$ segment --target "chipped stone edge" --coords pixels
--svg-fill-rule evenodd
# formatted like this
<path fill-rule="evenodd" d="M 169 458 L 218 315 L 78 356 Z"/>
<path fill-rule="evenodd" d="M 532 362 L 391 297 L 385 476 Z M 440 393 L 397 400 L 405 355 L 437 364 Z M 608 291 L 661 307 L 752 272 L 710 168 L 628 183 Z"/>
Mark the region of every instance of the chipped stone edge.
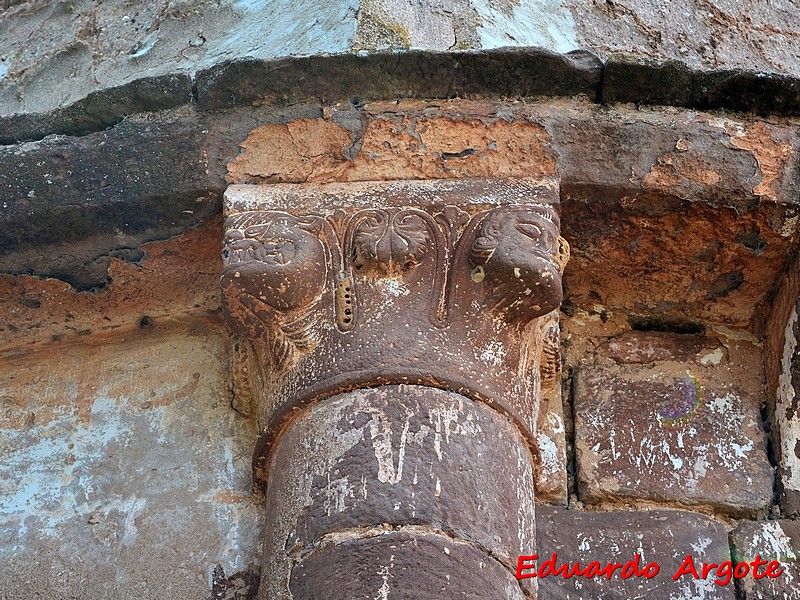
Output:
<path fill-rule="evenodd" d="M 674 60 L 656 61 L 628 55 L 614 55 L 604 63 L 593 53 L 581 50 L 560 54 L 539 47 L 450 52 L 418 51 L 332 54 L 281 58 L 273 60 L 241 59 L 229 61 L 189 74 L 184 72 L 139 79 L 114 87 L 96 91 L 68 106 L 44 113 L 20 113 L 0 116 L 0 146 L 40 140 L 51 134 L 83 136 L 112 127 L 129 115 L 192 105 L 203 112 L 250 105 L 284 105 L 312 99 L 330 102 L 356 96 L 365 101 L 390 97 L 414 98 L 489 97 L 582 96 L 595 103 L 628 102 L 705 109 L 724 109 L 761 115 L 800 116 L 800 78 L 782 74 L 733 69 L 693 70 L 685 64 Z"/>

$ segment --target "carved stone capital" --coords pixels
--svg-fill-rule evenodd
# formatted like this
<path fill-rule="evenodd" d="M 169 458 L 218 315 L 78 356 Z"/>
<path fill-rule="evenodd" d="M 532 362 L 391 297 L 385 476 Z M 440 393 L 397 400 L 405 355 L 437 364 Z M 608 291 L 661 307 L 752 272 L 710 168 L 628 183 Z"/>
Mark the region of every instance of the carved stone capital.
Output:
<path fill-rule="evenodd" d="M 546 334 L 548 319 L 539 319 L 557 309 L 562 299 L 561 275 L 570 250 L 559 234 L 558 185 L 553 179 L 457 180 L 341 183 L 321 185 L 232 186 L 227 190 L 222 296 L 226 316 L 237 337 L 237 393 L 243 398 L 255 398 L 253 409 L 263 431 L 254 462 L 257 479 L 265 482 L 269 451 L 284 422 L 301 406 L 350 390 L 390 384 L 414 384 L 445 389 L 487 403 L 514 420 L 532 445 L 540 383 L 540 357 L 557 357 L 557 351 L 545 348 L 553 333 Z"/>

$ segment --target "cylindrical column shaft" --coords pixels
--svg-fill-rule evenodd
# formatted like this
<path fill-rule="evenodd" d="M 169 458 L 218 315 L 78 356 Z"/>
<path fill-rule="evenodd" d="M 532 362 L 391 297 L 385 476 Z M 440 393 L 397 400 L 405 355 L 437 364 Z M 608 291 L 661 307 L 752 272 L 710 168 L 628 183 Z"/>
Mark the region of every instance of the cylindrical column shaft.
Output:
<path fill-rule="evenodd" d="M 524 598 L 514 576 L 517 555 L 532 548 L 535 534 L 533 467 L 530 451 L 516 426 L 496 410 L 455 393 L 414 385 L 392 385 L 342 394 L 317 403 L 298 416 L 281 437 L 274 450 L 267 493 L 267 530 L 261 592 L 262 599 L 411 598 Z"/>

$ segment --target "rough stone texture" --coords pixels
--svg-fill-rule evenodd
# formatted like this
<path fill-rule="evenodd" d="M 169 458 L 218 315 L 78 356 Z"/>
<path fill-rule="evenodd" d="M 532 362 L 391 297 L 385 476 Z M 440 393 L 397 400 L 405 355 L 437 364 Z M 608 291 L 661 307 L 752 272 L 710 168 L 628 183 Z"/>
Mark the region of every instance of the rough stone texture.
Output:
<path fill-rule="evenodd" d="M 645 0 L 627 0 L 592 2 L 585 0 L 566 0 L 564 4 L 573 12 L 577 38 L 581 45 L 604 56 L 620 52 L 652 59 L 669 59 L 681 61 L 696 69 L 743 68 L 758 71 L 772 71 L 800 75 L 799 64 L 800 14 L 794 1 L 767 3 L 750 0 L 735 2 L 728 0 L 676 0 L 664 3 Z"/>
<path fill-rule="evenodd" d="M 292 423 L 273 452 L 267 496 L 268 518 L 262 593 L 267 598 L 277 597 L 287 585 L 294 588 L 295 574 L 289 582 L 290 569 L 308 570 L 306 554 L 326 553 L 316 546 L 324 539 L 359 538 L 371 529 L 385 530 L 405 526 L 424 526 L 480 547 L 483 561 L 500 561 L 513 572 L 517 555 L 532 544 L 535 536 L 533 461 L 523 437 L 513 424 L 491 408 L 454 393 L 417 386 L 384 386 L 371 390 L 361 390 L 333 397 L 312 406 Z M 347 574 L 347 564 L 336 566 L 336 573 Z M 359 575 L 351 571 L 349 581 L 356 585 Z M 397 587 L 409 584 L 397 573 Z M 424 551 L 414 563 L 424 563 Z M 492 582 L 489 589 L 501 590 Z M 326 563 L 324 572 L 333 567 Z"/>
<path fill-rule="evenodd" d="M 122 334 L 85 338 L 83 342 L 30 351 L 23 348 L 3 352 L 0 373 L 0 569 L 3 600 L 27 600 L 32 598 L 97 599 L 171 598 L 190 600 L 209 597 L 213 583 L 220 590 L 220 579 L 259 566 L 264 500 L 252 492 L 250 469 L 254 423 L 239 416 L 229 407 L 229 336 L 219 320 L 195 317 L 187 323 L 156 321 L 149 326 Z"/>
<path fill-rule="evenodd" d="M 229 163 L 227 180 L 231 183 L 264 183 L 344 180 L 348 181 L 482 177 L 521 177 L 554 176 L 557 170 L 557 155 L 547 131 L 540 123 L 528 123 L 524 118 L 514 125 L 496 114 L 487 121 L 482 113 L 459 116 L 450 112 L 451 106 L 447 106 L 441 119 L 424 115 L 425 104 L 394 105 L 382 103 L 376 106 L 367 105 L 364 123 L 356 138 L 343 126 L 337 124 L 337 109 L 332 110 L 331 121 L 322 119 L 293 121 L 286 124 L 268 124 L 254 129 L 242 143 L 242 153 Z M 307 138 L 315 139 L 314 145 L 304 145 Z"/>
<path fill-rule="evenodd" d="M 758 554 L 764 560 L 771 561 L 775 560 L 780 562 L 783 574 L 775 578 L 767 577 L 759 579 L 749 576 L 740 581 L 744 600 L 796 600 L 800 599 L 800 521 L 777 520 L 759 523 L 745 523 L 736 528 L 731 535 L 733 557 L 738 561 L 753 561 Z M 764 573 L 764 567 L 760 567 L 759 573 Z"/>
<path fill-rule="evenodd" d="M 794 256 L 774 300 L 766 330 L 764 356 L 773 441 L 778 460 L 779 486 L 781 508 L 786 516 L 800 516 L 800 400 L 797 393 L 800 373 L 800 358 L 797 345 L 800 334 L 797 299 L 800 294 L 800 272 L 796 256 Z"/>
<path fill-rule="evenodd" d="M 547 342 L 544 347 L 543 357 L 540 366 L 541 387 L 536 434 L 537 464 L 534 472 L 537 501 L 553 504 L 566 504 L 568 495 L 568 475 L 566 426 L 562 396 L 562 359 L 560 339 L 560 319 L 556 314 L 544 327 L 544 338 Z"/>
<path fill-rule="evenodd" d="M 198 107 L 202 110 L 211 110 L 251 104 L 293 103 L 311 98 L 326 103 L 345 102 L 354 97 L 361 101 L 384 100 L 392 98 L 448 98 L 493 95 L 510 97 L 551 96 L 583 96 L 595 101 L 601 76 L 601 62 L 589 52 L 577 51 L 562 55 L 540 49 L 527 49 L 518 51 L 453 53 L 439 54 L 413 52 L 383 55 L 341 55 L 327 58 L 315 57 L 274 61 L 247 60 L 230 62 L 197 73 Z"/>
<path fill-rule="evenodd" d="M 539 565 L 557 552 L 558 565 L 579 562 L 582 568 L 595 559 L 605 566 L 608 562 L 624 564 L 639 553 L 641 569 L 647 562 L 656 562 L 660 568 L 659 574 L 651 579 L 633 577 L 626 580 L 620 579 L 619 570 L 610 582 L 604 577 L 588 578 L 576 576 L 570 579 L 552 576 L 539 579 L 539 600 L 582 600 L 586 598 L 601 600 L 627 600 L 633 598 L 646 598 L 656 600 L 733 600 L 736 596 L 734 585 L 717 586 L 712 578 L 695 580 L 685 576 L 676 581 L 671 579 L 687 555 L 691 554 L 696 563 L 707 562 L 719 563 L 731 559 L 725 526 L 716 520 L 689 512 L 659 510 L 635 512 L 586 512 L 541 506 L 537 510 L 537 548 L 525 554 L 539 554 Z"/>
<path fill-rule="evenodd" d="M 129 261 L 138 261 L 137 244 L 171 235 L 198 222 L 202 216 L 220 208 L 226 165 L 232 161 L 230 178 L 236 181 L 311 181 L 540 175 L 561 172 L 565 230 L 577 253 L 568 274 L 568 301 L 578 306 L 605 304 L 610 308 L 659 312 L 666 318 L 695 316 L 739 327 L 754 325 L 784 266 L 796 225 L 798 139 L 792 120 L 762 121 L 673 109 L 602 108 L 587 103 L 552 100 L 530 104 L 451 100 L 431 102 L 274 106 L 199 115 L 172 113 L 131 118 L 110 130 L 80 138 L 52 138 L 0 150 L 0 195 L 5 206 L 0 212 L 3 271 L 65 277 L 84 288 L 103 286 L 109 252 Z M 617 252 L 632 240 L 641 248 L 638 252 Z M 599 146 L 616 149 L 613 153 L 596 153 Z M 605 287 L 601 301 L 593 296 Z M 695 264 L 691 271 L 676 269 Z"/>
<path fill-rule="evenodd" d="M 0 348 L 35 348 L 43 343 L 72 342 L 91 334 L 134 329 L 184 314 L 200 316 L 218 310 L 220 306 L 218 284 L 221 265 L 221 218 L 212 218 L 196 228 L 171 239 L 142 245 L 142 257 L 138 265 L 111 258 L 107 276 L 111 281 L 98 293 L 79 292 L 63 281 L 24 275 L 18 276 L 0 275 Z"/>
<path fill-rule="evenodd" d="M 756 514 L 766 509 L 772 500 L 773 474 L 766 452 L 766 442 L 759 414 L 760 400 L 741 373 L 731 378 L 729 370 L 676 363 L 662 363 L 657 366 L 582 366 L 576 370 L 573 381 L 578 491 L 582 500 L 592 503 L 619 500 L 650 500 L 688 505 L 702 505 L 733 514 Z"/>
<path fill-rule="evenodd" d="M 750 215 L 737 215 L 735 210 L 705 206 L 698 203 L 683 205 L 677 210 L 661 207 L 651 211 L 644 203 L 630 212 L 624 205 L 611 206 L 601 203 L 573 202 L 564 202 L 563 232 L 575 249 L 565 275 L 567 290 L 565 303 L 576 307 L 626 312 L 649 318 L 671 329 L 669 324 L 701 320 L 719 323 L 732 328 L 748 328 L 757 331 L 763 328 L 764 312 L 759 308 L 767 302 L 786 265 L 791 233 L 785 235 L 770 229 L 771 209 L 764 204 Z"/>
<path fill-rule="evenodd" d="M 0 237 L 0 270 L 16 274 L 31 272 L 58 277 L 81 289 L 89 289 L 105 282 L 105 271 L 114 256 L 136 260 L 142 257 L 138 247 L 144 241 L 176 235 L 217 211 L 223 186 L 211 176 L 207 153 L 202 149 L 205 132 L 199 123 L 173 115 L 152 121 L 146 117 L 127 121 L 110 131 L 83 138 L 51 137 L 44 141 L 0 148 L 0 193 L 3 221 Z"/>
<path fill-rule="evenodd" d="M 686 64 L 678 61 L 657 61 L 623 55 L 614 55 L 607 62 L 604 69 L 601 93 L 603 102 L 632 102 L 638 104 L 659 104 L 671 106 L 689 106 L 692 100 L 694 73 Z"/>
<path fill-rule="evenodd" d="M 54 6 L 39 0 L 4 9 L 0 68 L 0 114 L 43 112 L 71 103 L 94 90 L 119 85 L 143 76 L 200 70 L 233 58 L 267 59 L 291 55 L 314 55 L 345 52 L 356 53 L 364 49 L 393 49 L 460 50 L 517 46 L 540 46 L 556 52 L 566 52 L 579 48 L 571 38 L 571 14 L 551 1 L 538 1 L 516 6 L 509 2 L 499 5 L 478 0 L 441 0 L 420 6 L 403 0 L 347 0 L 320 4 L 294 0 L 233 2 L 183 1 L 167 0 L 136 8 L 122 4 L 100 5 L 86 1 Z M 41 32 L 33 46 L 26 40 L 29 34 Z"/>
<path fill-rule="evenodd" d="M 513 570 L 514 558 L 532 539 L 534 527 L 534 467 L 528 444 L 534 445 L 540 388 L 559 385 L 557 309 L 562 297 L 560 277 L 570 249 L 559 233 L 556 179 L 478 179 L 329 184 L 235 185 L 225 191 L 225 234 L 221 280 L 223 310 L 237 338 L 235 394 L 250 399 L 262 430 L 254 458 L 254 474 L 268 489 L 268 515 L 261 598 L 279 597 L 293 586 L 292 567 L 328 533 L 396 525 L 423 525 L 471 542 Z M 421 574 L 414 584 L 438 590 L 441 575 L 428 580 Z M 321 399 L 352 389 L 349 395 L 317 405 Z M 500 593 L 505 580 L 487 582 L 488 588 Z M 307 154 L 324 157 L 311 138 Z M 325 577 L 315 572 L 316 586 L 327 586 Z M 386 387 L 401 382 L 428 387 Z M 442 438 L 451 446 L 443 459 Z M 399 432 L 395 465 L 393 437 Z M 320 131 L 318 121 L 306 130 Z M 458 391 L 458 396 L 434 388 Z"/>
<path fill-rule="evenodd" d="M 644 364 L 660 361 L 673 360 L 681 362 L 693 362 L 703 365 L 717 365 L 727 360 L 727 349 L 717 339 L 706 336 L 686 334 L 682 335 L 667 332 L 651 331 L 637 331 L 631 330 L 610 338 L 597 349 L 597 354 L 623 364 Z"/>
<path fill-rule="evenodd" d="M 43 114 L 23 114 L 0 118 L 0 146 L 24 141 L 40 139 L 50 134 L 59 134 L 80 136 L 116 125 L 129 115 L 139 113 L 166 110 L 190 103 L 192 99 L 192 82 L 190 76 L 183 74 L 172 74 L 138 80 L 100 92 L 94 92 L 74 103 Z"/>
<path fill-rule="evenodd" d="M 345 107 L 333 107 L 328 119 L 272 124 L 255 129 L 243 144 L 243 152 L 229 164 L 231 182 L 313 181 L 551 174 L 556 167 L 562 178 L 565 230 L 578 258 L 567 267 L 567 303 L 585 307 L 596 305 L 658 315 L 663 319 L 700 318 L 737 327 L 759 327 L 764 314 L 758 308 L 765 303 L 785 265 L 795 227 L 797 137 L 793 126 L 733 119 L 675 110 L 605 111 L 579 103 L 549 102 L 504 110 L 490 103 L 456 101 L 433 105 L 420 102 L 367 104 L 358 119 Z M 615 148 L 615 153 L 599 155 L 585 146 L 588 139 L 595 145 Z M 315 147 L 303 147 L 303 133 L 316 133 Z M 339 125 L 349 115 L 349 129 Z"/>
<path fill-rule="evenodd" d="M 481 0 L 438 0 L 420 5 L 409 0 L 338 0 L 321 5 L 304 0 L 222 0 L 162 0 L 138 7 L 115 3 L 95 3 L 83 0 L 65 4 L 34 0 L 0 5 L 0 114 L 46 113 L 75 102 L 96 90 L 116 87 L 145 76 L 197 72 L 235 58 L 271 59 L 285 56 L 342 53 L 358 58 L 363 50 L 388 49 L 459 50 L 533 46 L 561 54 L 582 48 L 607 57 L 622 52 L 636 59 L 683 62 L 695 70 L 727 69 L 706 78 L 712 85 L 698 86 L 701 99 L 752 103 L 752 98 L 767 98 L 772 80 L 737 74 L 734 68 L 799 76 L 797 42 L 800 32 L 796 6 L 792 0 L 767 5 L 750 0 L 735 4 L 725 0 L 683 0 L 667 3 L 639 0 L 594 3 L 587 0 L 531 0 L 492 2 Z M 652 84 L 667 90 L 654 96 L 668 101 L 676 96 L 662 80 Z M 681 81 L 681 73 L 668 66 L 662 72 Z M 651 75 L 646 67 L 632 77 Z M 786 101 L 798 104 L 793 94 L 785 94 Z"/>
<path fill-rule="evenodd" d="M 293 598 L 312 600 L 321 599 L 339 600 L 385 598 L 393 596 L 426 600 L 449 598 L 476 600 L 491 598 L 501 600 L 521 600 L 526 597 L 515 580 L 514 575 L 489 556 L 473 547 L 439 535 L 409 535 L 403 531 L 366 539 L 345 540 L 319 548 L 306 557 L 293 569 L 290 588 Z"/>
<path fill-rule="evenodd" d="M 717 71 L 695 73 L 692 90 L 692 97 L 688 105 L 703 109 L 720 108 L 766 115 L 775 113 L 800 116 L 800 78 L 783 76 L 778 74 L 725 69 Z"/>

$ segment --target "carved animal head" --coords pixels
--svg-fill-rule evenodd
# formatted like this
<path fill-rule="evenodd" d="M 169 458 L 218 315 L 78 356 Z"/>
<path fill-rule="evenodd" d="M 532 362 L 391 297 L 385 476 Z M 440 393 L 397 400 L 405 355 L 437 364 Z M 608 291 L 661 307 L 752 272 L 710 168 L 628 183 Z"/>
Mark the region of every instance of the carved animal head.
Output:
<path fill-rule="evenodd" d="M 266 310 L 290 311 L 308 306 L 320 297 L 326 285 L 327 254 L 320 237 L 319 227 L 313 219 L 300 219 L 283 212 L 246 212 L 227 219 L 223 253 L 222 287 L 224 299 L 232 315 L 240 314 L 242 305 L 251 313 L 260 305 Z"/>
<path fill-rule="evenodd" d="M 499 208 L 490 212 L 481 225 L 472 246 L 470 258 L 474 271 L 473 281 L 482 282 L 486 288 L 489 304 L 511 319 L 526 321 L 545 314 L 557 308 L 562 300 L 561 273 L 568 257 L 568 245 L 559 235 L 558 215 L 553 208 L 547 205 Z"/>

